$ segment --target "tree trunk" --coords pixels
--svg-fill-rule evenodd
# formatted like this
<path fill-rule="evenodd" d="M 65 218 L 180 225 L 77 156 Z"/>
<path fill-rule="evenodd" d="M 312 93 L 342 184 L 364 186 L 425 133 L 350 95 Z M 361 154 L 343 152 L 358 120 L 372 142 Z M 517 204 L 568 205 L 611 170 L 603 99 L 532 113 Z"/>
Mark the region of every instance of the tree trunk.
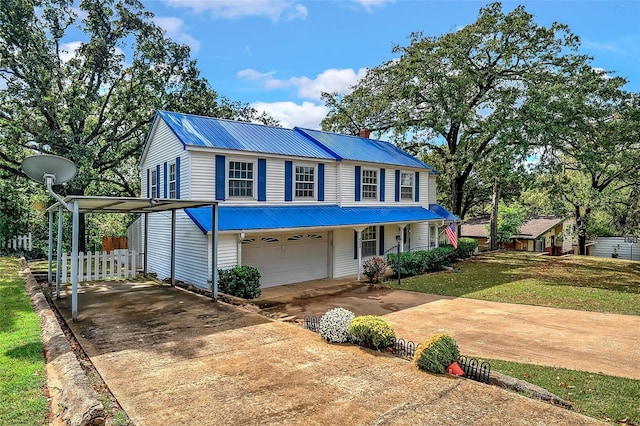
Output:
<path fill-rule="evenodd" d="M 490 233 L 489 237 L 490 241 L 490 250 L 496 250 L 498 247 L 498 211 L 500 195 L 500 187 L 498 178 L 496 177 L 494 181 L 493 189 L 492 204 L 491 214 L 490 221 Z"/>
<path fill-rule="evenodd" d="M 585 209 L 584 215 L 580 215 L 580 210 L 578 206 L 576 209 L 576 222 L 578 233 L 578 247 L 580 255 L 587 255 L 586 245 L 587 239 L 587 230 L 588 218 L 590 213 L 590 209 Z"/>
<path fill-rule="evenodd" d="M 462 219 L 463 217 L 462 213 L 463 197 L 463 187 L 467 177 L 456 176 L 451 182 L 451 205 L 452 213 L 458 216 Z"/>

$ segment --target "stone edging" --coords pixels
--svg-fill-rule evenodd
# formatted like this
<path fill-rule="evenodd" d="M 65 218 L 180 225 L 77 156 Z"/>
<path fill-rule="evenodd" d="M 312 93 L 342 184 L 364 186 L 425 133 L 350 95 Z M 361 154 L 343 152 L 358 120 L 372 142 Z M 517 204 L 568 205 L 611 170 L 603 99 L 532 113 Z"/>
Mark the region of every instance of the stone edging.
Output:
<path fill-rule="evenodd" d="M 51 400 L 50 408 L 51 412 L 50 423 L 54 425 L 89 426 L 105 425 L 105 414 L 104 409 L 84 372 L 45 297 L 40 286 L 32 275 L 26 259 L 21 258 L 19 262 L 26 289 L 30 296 L 34 311 L 38 314 L 42 331 L 41 335 L 45 353 L 47 384 Z"/>

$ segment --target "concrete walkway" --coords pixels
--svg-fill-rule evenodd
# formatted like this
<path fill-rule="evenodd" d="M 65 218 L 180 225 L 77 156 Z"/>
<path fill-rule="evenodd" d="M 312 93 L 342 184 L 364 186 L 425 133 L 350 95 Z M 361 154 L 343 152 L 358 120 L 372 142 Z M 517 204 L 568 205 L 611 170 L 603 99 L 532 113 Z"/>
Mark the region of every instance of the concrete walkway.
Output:
<path fill-rule="evenodd" d="M 447 332 L 455 338 L 464 354 L 474 356 L 565 368 L 640 379 L 640 316 L 610 314 L 491 302 L 461 298 L 453 298 L 385 288 L 376 288 L 346 280 L 335 281 L 323 280 L 265 289 L 258 303 L 271 306 L 270 311 L 279 311 L 300 317 L 307 315 L 320 316 L 333 307 L 343 307 L 359 315 L 381 315 L 391 322 L 398 336 L 418 343 L 438 332 Z"/>
<path fill-rule="evenodd" d="M 70 323 L 74 333 L 123 408 L 137 425 L 241 424 L 246 425 L 370 425 L 391 424 L 456 425 L 594 425 L 602 423 L 573 412 L 490 386 L 463 379 L 420 372 L 409 362 L 378 352 L 373 352 L 350 345 L 333 345 L 323 342 L 318 335 L 291 324 L 273 321 L 263 316 L 178 289 L 151 283 L 126 283 L 82 284 L 79 296 L 79 322 Z M 64 298 L 56 302 L 66 320 L 70 317 L 70 297 L 64 293 Z"/>

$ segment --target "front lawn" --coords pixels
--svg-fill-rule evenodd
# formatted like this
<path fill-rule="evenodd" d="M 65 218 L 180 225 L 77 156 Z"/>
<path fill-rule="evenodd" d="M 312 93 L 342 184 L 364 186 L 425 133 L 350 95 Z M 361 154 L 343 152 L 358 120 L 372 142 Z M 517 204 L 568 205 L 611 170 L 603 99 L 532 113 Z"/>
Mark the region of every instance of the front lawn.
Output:
<path fill-rule="evenodd" d="M 17 274 L 19 268 L 17 258 L 0 258 L 0 425 L 44 425 L 48 407 L 43 391 L 46 383 L 45 364 L 40 332 L 39 318 L 33 309 L 23 281 Z"/>
<path fill-rule="evenodd" d="M 471 298 L 499 302 L 534 305 L 588 311 L 623 314 L 640 315 L 640 263 L 623 260 L 581 256 L 557 257 L 542 256 L 530 253 L 509 251 L 476 256 L 470 260 L 453 265 L 461 272 L 449 272 L 445 271 L 402 279 L 400 287 L 395 280 L 388 280 L 385 284 L 390 287 L 440 295 Z"/>

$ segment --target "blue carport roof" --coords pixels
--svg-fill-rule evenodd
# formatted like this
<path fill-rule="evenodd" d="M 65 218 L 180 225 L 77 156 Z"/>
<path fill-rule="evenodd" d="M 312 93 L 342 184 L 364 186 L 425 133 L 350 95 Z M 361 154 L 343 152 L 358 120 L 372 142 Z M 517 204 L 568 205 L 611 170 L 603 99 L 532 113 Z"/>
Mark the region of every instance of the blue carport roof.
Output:
<path fill-rule="evenodd" d="M 419 206 L 404 207 L 340 207 L 336 205 L 317 206 L 218 206 L 218 231 L 242 231 L 295 228 L 335 227 L 391 223 L 414 222 L 443 219 L 443 217 L 431 211 Z M 184 209 L 187 214 L 204 233 L 211 231 L 211 207 Z"/>
<path fill-rule="evenodd" d="M 459 216 L 453 214 L 443 207 L 437 204 L 430 204 L 429 206 L 429 210 L 445 219 L 447 221 L 459 221 L 461 220 Z"/>

